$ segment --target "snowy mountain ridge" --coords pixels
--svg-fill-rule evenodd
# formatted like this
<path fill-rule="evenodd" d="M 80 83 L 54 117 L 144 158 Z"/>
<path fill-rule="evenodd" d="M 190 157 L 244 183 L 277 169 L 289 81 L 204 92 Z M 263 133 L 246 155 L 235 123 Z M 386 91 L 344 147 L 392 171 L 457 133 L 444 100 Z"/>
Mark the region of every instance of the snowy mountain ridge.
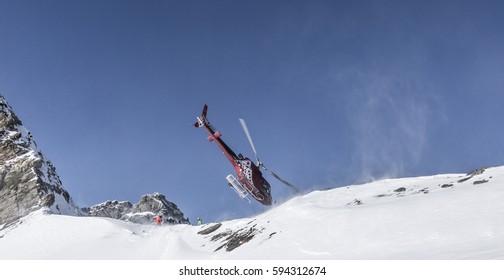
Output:
<path fill-rule="evenodd" d="M 152 223 L 157 215 L 161 215 L 165 221 L 174 224 L 187 224 L 189 223 L 188 219 L 184 218 L 184 214 L 179 209 L 176 204 L 167 200 L 165 196 L 159 193 L 142 195 L 139 202 L 133 205 L 130 201 L 115 201 L 110 200 L 84 209 L 90 216 L 103 217 L 107 217 L 142 224 L 147 224 Z"/>
<path fill-rule="evenodd" d="M 31 134 L 25 127 L 2 96 L 0 94 L 0 224 L 12 222 L 34 210 L 46 207 L 53 213 L 69 215 L 80 215 L 81 211 L 75 204 L 68 193 L 64 188 L 53 164 L 46 158 L 35 142 Z"/>
<path fill-rule="evenodd" d="M 481 168 L 468 174 L 452 174 L 385 180 L 365 184 L 314 192 L 294 198 L 263 213 L 254 217 L 197 226 L 185 225 L 140 225 L 108 218 L 94 217 L 75 217 L 59 215 L 47 215 L 40 211 L 23 218 L 20 225 L 0 230 L 0 259 L 341 259 L 504 259 L 504 166 L 485 169 Z M 57 227 L 57 238 L 52 234 Z"/>
<path fill-rule="evenodd" d="M 0 95 L 0 226 L 14 224 L 22 217 L 40 209 L 46 212 L 57 214 L 82 216 L 86 215 L 108 217 L 139 223 L 150 223 L 155 215 L 164 215 L 171 223 L 190 223 L 175 204 L 167 200 L 164 195 L 157 193 L 142 196 L 139 202 L 133 205 L 129 202 L 110 201 L 83 209 L 79 208 L 73 201 L 69 193 L 65 190 L 53 164 L 46 158 L 30 133 L 22 123 L 4 97 Z"/>

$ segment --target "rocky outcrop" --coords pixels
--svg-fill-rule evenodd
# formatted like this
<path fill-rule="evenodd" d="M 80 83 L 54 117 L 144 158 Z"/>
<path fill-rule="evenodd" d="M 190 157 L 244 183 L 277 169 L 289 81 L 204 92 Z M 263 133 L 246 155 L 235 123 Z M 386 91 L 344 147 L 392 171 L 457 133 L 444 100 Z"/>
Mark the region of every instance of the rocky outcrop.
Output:
<path fill-rule="evenodd" d="M 178 224 L 189 224 L 189 220 L 185 218 L 183 213 L 179 209 L 176 204 L 167 200 L 165 196 L 158 193 L 143 195 L 138 203 L 133 205 L 127 201 L 120 202 L 116 201 L 109 201 L 84 209 L 90 216 L 107 217 L 128 221 L 135 223 L 146 224 L 152 224 L 157 215 L 162 215 L 165 223 Z"/>
<path fill-rule="evenodd" d="M 103 203 L 95 205 L 89 208 L 82 209 L 91 216 L 103 217 L 107 217 L 117 219 L 121 219 L 124 214 L 131 212 L 132 205 L 129 201 L 125 201 L 119 202 L 115 200 L 110 202 L 110 200 Z"/>
<path fill-rule="evenodd" d="M 12 222 L 33 211 L 46 206 L 50 212 L 58 214 L 77 215 L 81 214 L 80 209 L 75 205 L 67 191 L 62 187 L 62 183 L 53 165 L 43 154 L 35 142 L 31 134 L 22 124 L 4 98 L 0 94 L 0 225 Z"/>
<path fill-rule="evenodd" d="M 188 224 L 189 220 L 185 218 L 183 214 L 174 203 L 167 201 L 164 195 L 157 193 L 142 196 L 139 202 L 133 205 L 129 202 L 108 201 L 82 210 L 75 204 L 67 191 L 62 187 L 62 183 L 53 164 L 47 159 L 38 147 L 31 134 L 22 124 L 4 98 L 0 94 L 0 228 L 33 211 L 43 208 L 54 214 L 77 215 L 87 215 L 112 218 L 144 224 L 152 223 L 156 215 L 163 215 L 165 223 L 180 224 Z"/>

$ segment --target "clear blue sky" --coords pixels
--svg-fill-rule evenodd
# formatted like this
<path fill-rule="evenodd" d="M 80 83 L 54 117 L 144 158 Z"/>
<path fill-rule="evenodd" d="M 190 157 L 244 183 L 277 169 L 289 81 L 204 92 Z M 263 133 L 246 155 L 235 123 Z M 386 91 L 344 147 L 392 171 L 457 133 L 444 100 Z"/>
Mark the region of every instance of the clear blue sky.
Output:
<path fill-rule="evenodd" d="M 49 159 L 54 163 L 65 187 L 80 206 L 88 206 L 111 199 L 137 201 L 143 193 L 162 192 L 194 222 L 198 216 L 208 221 L 247 216 L 268 209 L 255 202 L 250 205 L 240 200 L 226 185 L 225 176 L 234 170 L 214 144 L 206 141 L 206 131 L 191 126 L 205 103 L 209 105 L 209 119 L 235 151 L 253 156 L 237 118 L 245 118 L 261 158 L 267 166 L 305 191 L 357 183 L 385 177 L 397 177 L 466 172 L 478 167 L 504 165 L 504 130 L 502 124 L 504 117 L 504 1 L 104 1 L 28 1 L 0 0 L 0 90 Z M 275 200 L 284 201 L 290 194 L 287 188 L 268 176 Z"/>

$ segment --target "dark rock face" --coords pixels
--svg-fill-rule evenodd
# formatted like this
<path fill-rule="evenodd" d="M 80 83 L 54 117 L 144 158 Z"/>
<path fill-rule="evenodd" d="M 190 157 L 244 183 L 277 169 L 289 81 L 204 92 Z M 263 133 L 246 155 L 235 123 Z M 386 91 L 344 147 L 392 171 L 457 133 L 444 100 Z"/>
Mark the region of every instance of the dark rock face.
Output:
<path fill-rule="evenodd" d="M 215 231 L 221 227 L 223 225 L 220 223 L 216 223 L 218 224 L 215 224 L 209 227 L 198 232 L 196 233 L 202 235 L 206 235 L 211 233 Z"/>
<path fill-rule="evenodd" d="M 257 235 L 263 232 L 264 227 L 258 228 L 256 223 L 255 225 L 245 227 L 233 232 L 232 230 L 228 229 L 225 231 L 219 233 L 212 236 L 211 241 L 218 242 L 222 243 L 218 248 L 214 250 L 216 252 L 223 248 L 228 252 L 230 252 L 253 239 Z M 270 234 L 270 238 L 277 233 L 275 232 Z"/>
<path fill-rule="evenodd" d="M 463 179 L 458 180 L 458 183 L 462 183 L 473 178 L 475 176 L 483 174 L 486 169 L 486 167 L 481 167 L 477 169 L 466 174 L 466 177 L 462 178 Z"/>
<path fill-rule="evenodd" d="M 133 205 L 127 201 L 120 202 L 116 201 L 109 201 L 96 205 L 84 210 L 92 216 L 107 217 L 128 221 L 141 224 L 153 224 L 156 216 L 159 215 L 163 216 L 164 223 L 171 224 L 189 224 L 189 220 L 185 218 L 183 213 L 178 208 L 176 204 L 167 200 L 164 195 L 157 193 L 152 194 L 143 195 L 138 203 Z"/>
<path fill-rule="evenodd" d="M 73 202 L 67 191 L 62 188 L 62 184 L 54 166 L 43 154 L 36 144 L 30 132 L 26 129 L 2 96 L 0 94 L 0 225 L 11 222 L 35 210 L 45 207 L 49 208 L 50 212 L 58 214 L 77 215 L 81 214 L 80 210 Z"/>
<path fill-rule="evenodd" d="M 121 202 L 115 201 L 106 201 L 106 202 L 99 204 L 83 210 L 91 216 L 104 217 L 108 217 L 116 219 L 121 219 L 124 214 L 131 212 L 132 203 L 125 201 Z"/>

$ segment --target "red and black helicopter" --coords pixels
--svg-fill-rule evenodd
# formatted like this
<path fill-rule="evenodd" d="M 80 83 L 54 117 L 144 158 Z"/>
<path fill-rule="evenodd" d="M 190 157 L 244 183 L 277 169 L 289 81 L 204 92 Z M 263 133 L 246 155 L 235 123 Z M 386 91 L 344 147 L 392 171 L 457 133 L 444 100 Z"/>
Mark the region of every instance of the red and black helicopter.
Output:
<path fill-rule="evenodd" d="M 264 177 L 260 169 L 261 168 L 269 172 L 276 178 L 291 188 L 296 192 L 300 192 L 297 188 L 277 175 L 266 167 L 259 159 L 256 150 L 245 122 L 243 119 L 239 119 L 241 124 L 253 150 L 257 162 L 255 165 L 249 158 L 245 157 L 241 154 L 236 154 L 221 138 L 222 134 L 214 129 L 206 117 L 208 107 L 205 103 L 201 116 L 197 117 L 197 122 L 193 125 L 198 128 L 203 126 L 210 135 L 206 138 L 211 142 L 215 142 L 219 148 L 230 162 L 233 166 L 237 176 L 237 178 L 231 174 L 226 177 L 229 186 L 243 199 L 249 194 L 260 203 L 267 206 L 272 204 L 271 188 L 270 185 Z"/>

